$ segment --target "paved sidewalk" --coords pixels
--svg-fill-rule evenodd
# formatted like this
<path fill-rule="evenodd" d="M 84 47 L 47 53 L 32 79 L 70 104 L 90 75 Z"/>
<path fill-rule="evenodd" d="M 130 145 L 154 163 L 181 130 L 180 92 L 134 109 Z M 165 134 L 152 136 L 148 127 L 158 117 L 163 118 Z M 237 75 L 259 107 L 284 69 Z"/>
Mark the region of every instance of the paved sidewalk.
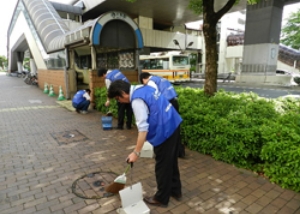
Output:
<path fill-rule="evenodd" d="M 0 73 L 0 121 L 0 214 L 33 213 L 59 213 L 68 214 L 72 213 L 113 214 L 120 206 L 120 200 L 118 196 L 99 199 L 85 199 L 72 193 L 74 181 L 87 174 L 86 181 L 97 172 L 103 173 L 111 171 L 121 175 L 126 167 L 125 159 L 134 146 L 137 133 L 136 129 L 119 131 L 120 130 L 103 131 L 100 122 L 101 114 L 93 109 L 88 115 L 81 115 L 60 106 L 56 101 L 56 97 L 49 97 L 36 87 L 27 85 L 20 78 L 6 76 Z M 171 198 L 167 208 L 160 208 L 149 206 L 152 214 L 162 213 L 169 214 L 192 214 L 196 213 L 215 214 L 271 214 L 275 213 L 286 214 L 300 214 L 300 194 L 289 190 L 285 190 L 254 174 L 245 170 L 238 169 L 231 165 L 213 160 L 211 157 L 187 150 L 187 157 L 179 160 L 183 190 L 183 199 L 180 203 Z M 133 183 L 142 182 L 144 194 L 151 196 L 155 191 L 154 160 L 149 158 L 140 158 L 135 164 L 132 171 Z M 96 191 L 89 188 L 87 184 L 80 183 L 80 187 L 76 186 L 75 190 L 87 195 L 91 196 L 100 192 L 101 188 Z"/>

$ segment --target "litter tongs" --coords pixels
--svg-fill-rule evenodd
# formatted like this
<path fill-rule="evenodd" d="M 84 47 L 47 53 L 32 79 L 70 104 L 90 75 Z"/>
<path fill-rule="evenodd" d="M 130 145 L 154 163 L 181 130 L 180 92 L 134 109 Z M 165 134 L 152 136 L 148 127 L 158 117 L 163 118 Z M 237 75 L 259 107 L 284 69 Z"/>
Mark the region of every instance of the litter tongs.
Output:
<path fill-rule="evenodd" d="M 108 107 L 106 107 L 106 113 L 107 111 L 106 116 L 112 116 L 112 112 L 109 111 Z"/>
<path fill-rule="evenodd" d="M 120 183 L 125 184 L 127 179 L 126 176 L 126 175 L 129 170 L 129 169 L 133 167 L 133 162 L 129 163 L 128 161 L 128 164 L 126 168 L 125 169 L 124 173 L 116 178 L 114 181 L 116 183 Z M 132 182 L 132 172 L 131 174 L 131 184 Z"/>

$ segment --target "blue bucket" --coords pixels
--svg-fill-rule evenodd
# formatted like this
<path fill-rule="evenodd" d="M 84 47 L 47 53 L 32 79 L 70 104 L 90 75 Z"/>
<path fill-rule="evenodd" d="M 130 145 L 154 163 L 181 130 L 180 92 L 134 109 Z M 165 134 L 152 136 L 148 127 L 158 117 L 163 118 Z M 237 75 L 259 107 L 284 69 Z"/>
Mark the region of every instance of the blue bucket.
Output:
<path fill-rule="evenodd" d="M 102 116 L 101 118 L 102 126 L 103 130 L 111 130 L 112 128 L 112 121 L 113 117 L 111 116 Z"/>

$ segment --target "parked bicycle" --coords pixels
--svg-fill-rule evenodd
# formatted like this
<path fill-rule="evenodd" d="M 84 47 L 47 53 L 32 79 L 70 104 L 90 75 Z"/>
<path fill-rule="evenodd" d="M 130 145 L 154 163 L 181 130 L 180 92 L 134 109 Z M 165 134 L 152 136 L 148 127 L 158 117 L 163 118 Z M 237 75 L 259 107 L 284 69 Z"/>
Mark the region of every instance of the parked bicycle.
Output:
<path fill-rule="evenodd" d="M 17 77 L 22 78 L 20 77 L 25 78 L 26 77 L 28 73 L 31 73 L 28 71 L 18 71 L 17 73 Z"/>
<path fill-rule="evenodd" d="M 38 81 L 37 74 L 33 74 L 29 72 L 28 72 L 24 79 L 24 82 L 29 85 L 34 85 L 38 86 Z"/>

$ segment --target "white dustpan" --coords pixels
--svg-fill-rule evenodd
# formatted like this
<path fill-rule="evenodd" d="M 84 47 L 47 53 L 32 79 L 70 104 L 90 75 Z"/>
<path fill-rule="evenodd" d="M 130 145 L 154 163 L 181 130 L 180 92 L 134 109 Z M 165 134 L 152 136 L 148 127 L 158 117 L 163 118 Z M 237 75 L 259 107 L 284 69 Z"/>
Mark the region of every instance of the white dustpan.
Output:
<path fill-rule="evenodd" d="M 114 181 L 114 183 L 126 184 L 126 179 L 127 181 L 126 175 L 124 172 L 123 174 L 117 177 Z"/>
<path fill-rule="evenodd" d="M 124 173 L 116 178 L 115 177 L 114 183 L 126 184 L 126 179 L 127 181 L 126 174 L 128 171 L 133 165 L 133 163 L 129 163 L 131 164 L 128 164 L 126 168 Z"/>
<path fill-rule="evenodd" d="M 121 207 L 118 211 L 119 214 L 150 214 L 150 210 L 144 202 L 143 200 L 142 191 L 142 186 L 140 182 L 137 183 L 131 186 L 127 187 L 119 192 L 121 200 L 122 208 Z"/>

